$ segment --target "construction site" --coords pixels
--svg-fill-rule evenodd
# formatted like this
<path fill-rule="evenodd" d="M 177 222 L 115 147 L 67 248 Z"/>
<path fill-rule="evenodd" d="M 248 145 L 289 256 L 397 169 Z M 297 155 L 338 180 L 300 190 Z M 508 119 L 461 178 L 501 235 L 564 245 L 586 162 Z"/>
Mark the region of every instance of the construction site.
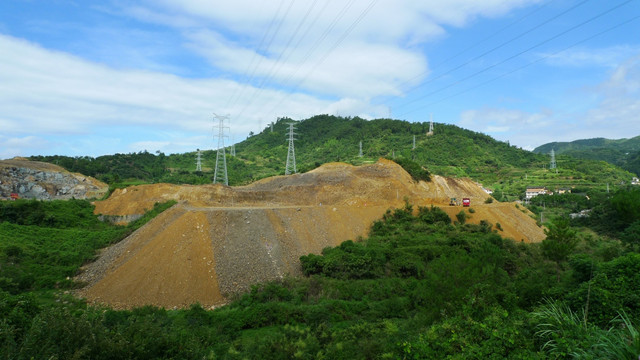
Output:
<path fill-rule="evenodd" d="M 168 308 L 183 308 L 197 302 L 208 309 L 225 304 L 232 295 L 249 289 L 255 283 L 301 275 L 299 257 L 311 253 L 320 253 L 323 248 L 367 236 L 370 226 L 389 209 L 404 207 L 406 201 L 415 206 L 440 206 L 453 220 L 462 209 L 468 214 L 468 223 L 479 223 L 482 219 L 501 226 L 500 234 L 519 242 L 538 242 L 545 238 L 544 232 L 526 210 L 511 203 L 485 203 L 489 195 L 470 179 L 457 179 L 432 176 L 431 182 L 414 181 L 404 169 L 392 161 L 381 159 L 376 164 L 357 166 L 341 163 L 329 163 L 307 173 L 272 177 L 241 187 L 231 187 L 218 184 L 194 186 L 186 185 L 150 184 L 115 190 L 107 200 L 95 202 L 95 212 L 123 222 L 129 221 L 152 209 L 155 203 L 174 199 L 177 203 L 122 241 L 103 250 L 96 261 L 85 266 L 76 279 L 87 285 L 76 293 L 92 303 L 103 304 L 115 308 L 131 308 L 144 305 L 153 305 Z M 450 205 L 451 198 L 469 199 L 470 207 Z"/>

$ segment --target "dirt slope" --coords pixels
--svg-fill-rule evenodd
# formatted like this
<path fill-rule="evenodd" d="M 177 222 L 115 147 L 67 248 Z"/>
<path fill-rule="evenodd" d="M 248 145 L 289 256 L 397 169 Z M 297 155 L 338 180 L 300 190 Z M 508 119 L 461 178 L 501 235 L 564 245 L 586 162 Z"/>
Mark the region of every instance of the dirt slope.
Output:
<path fill-rule="evenodd" d="M 299 256 L 313 252 L 318 254 L 324 247 L 337 245 L 346 240 L 366 236 L 371 223 L 381 217 L 388 208 L 403 206 L 405 196 L 414 205 L 440 205 L 453 218 L 463 207 L 448 207 L 448 197 L 470 197 L 475 211 L 469 222 L 476 223 L 485 218 L 493 224 L 501 223 L 503 235 L 527 242 L 541 240 L 545 236 L 534 220 L 511 204 L 484 204 L 487 194 L 469 179 L 449 179 L 435 176 L 432 182 L 414 182 L 404 170 L 393 162 L 382 160 L 375 164 L 357 167 L 339 163 L 327 164 L 308 173 L 268 178 L 247 186 L 233 188 L 219 185 L 183 186 L 162 184 L 137 186 L 117 191 L 107 200 L 96 203 L 96 213 L 116 216 L 141 214 L 152 207 L 155 202 L 173 199 L 179 203 L 147 224 L 122 242 L 103 251 L 99 260 L 88 266 L 79 277 L 89 285 L 78 293 L 89 300 L 123 308 L 151 304 L 169 308 L 186 306 L 197 301 L 206 307 L 225 303 L 225 295 L 244 290 L 258 282 L 300 274 Z"/>

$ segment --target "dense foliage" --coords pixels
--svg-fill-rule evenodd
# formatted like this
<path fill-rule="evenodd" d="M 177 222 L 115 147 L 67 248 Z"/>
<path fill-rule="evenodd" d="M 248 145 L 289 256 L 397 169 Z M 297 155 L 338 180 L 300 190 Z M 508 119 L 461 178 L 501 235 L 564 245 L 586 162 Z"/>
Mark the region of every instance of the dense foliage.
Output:
<path fill-rule="evenodd" d="M 627 139 L 612 140 L 601 138 L 578 140 L 570 142 L 555 142 L 542 145 L 532 151 L 536 153 L 549 153 L 552 149 L 558 154 L 564 154 L 578 159 L 601 160 L 618 166 L 637 175 L 640 175 L 640 136 Z"/>
<path fill-rule="evenodd" d="M 70 288 L 74 286 L 71 279 L 83 263 L 94 258 L 97 250 L 121 239 L 175 202 L 159 204 L 142 218 L 126 227 L 113 225 L 102 222 L 93 213 L 93 206 L 86 200 L 52 201 L 20 200 L 0 202 L 0 290 L 16 294 L 28 291 L 61 288 Z"/>
<path fill-rule="evenodd" d="M 558 172 L 548 170 L 549 158 L 547 154 L 536 154 L 496 140 L 487 135 L 446 124 L 435 124 L 434 134 L 427 137 L 428 124 L 388 119 L 365 120 L 357 117 L 348 118 L 326 115 L 318 115 L 302 121 L 280 118 L 274 124 L 236 144 L 236 157 L 227 155 L 229 185 L 242 185 L 264 177 L 284 174 L 288 147 L 288 123 L 295 122 L 297 135 L 295 145 L 298 172 L 305 172 L 328 162 L 340 161 L 354 164 L 371 163 L 383 156 L 401 162 L 406 158 L 432 173 L 450 176 L 467 176 L 480 181 L 495 191 L 497 200 L 513 200 L 523 197 L 526 186 L 549 186 L 552 190 L 559 187 L 576 186 L 603 188 L 608 182 L 612 186 L 630 181 L 633 175 L 603 161 L 577 159 L 563 155 L 557 156 Z M 203 184 L 212 182 L 216 155 L 214 150 L 202 151 L 202 172 L 196 172 L 196 152 L 166 155 L 158 151 L 154 154 L 146 151 L 129 154 L 119 154 L 96 157 L 35 156 L 30 159 L 54 163 L 73 171 L 96 177 L 114 186 L 120 186 L 142 182 L 157 182 Z M 362 143 L 362 158 L 358 155 Z M 412 143 L 415 135 L 415 149 Z"/>
<path fill-rule="evenodd" d="M 404 208 L 390 211 L 372 226 L 370 236 L 300 258 L 305 277 L 257 285 L 224 307 L 208 312 L 196 304 L 187 310 L 169 310 L 147 307 L 124 311 L 92 307 L 57 291 L 70 272 L 28 269 L 33 285 L 22 287 L 11 286 L 0 291 L 0 355 L 4 358 L 74 358 L 287 359 L 291 358 L 328 359 L 400 358 L 411 359 L 438 358 L 505 358 L 528 359 L 584 357 L 610 358 L 616 352 L 637 357 L 640 351 L 636 320 L 640 318 L 640 254 L 618 242 L 577 234 L 562 221 L 552 223 L 549 232 L 554 239 L 579 239 L 567 256 L 546 261 L 544 248 L 537 244 L 525 244 L 502 238 L 486 220 L 478 224 L 454 222 L 441 210 L 430 206 L 414 210 L 408 202 Z M 81 255 L 85 243 L 97 244 L 100 233 L 106 242 L 117 239 L 122 228 L 98 223 L 87 203 L 2 203 L 11 209 L 6 215 L 21 211 L 25 207 L 44 206 L 44 218 L 68 218 L 71 225 L 61 228 L 31 225 L 42 221 L 36 218 L 22 225 L 10 214 L 0 226 L 2 254 L 1 279 L 12 279 L 11 268 L 23 264 L 31 255 L 42 254 L 41 263 L 79 267 L 92 254 Z M 79 231 L 87 226 L 96 236 L 57 235 L 59 231 Z M 13 244 L 14 232 L 31 235 Z M 615 325 L 617 320 L 628 323 L 626 328 Z M 78 215 L 65 214 L 73 206 Z"/>

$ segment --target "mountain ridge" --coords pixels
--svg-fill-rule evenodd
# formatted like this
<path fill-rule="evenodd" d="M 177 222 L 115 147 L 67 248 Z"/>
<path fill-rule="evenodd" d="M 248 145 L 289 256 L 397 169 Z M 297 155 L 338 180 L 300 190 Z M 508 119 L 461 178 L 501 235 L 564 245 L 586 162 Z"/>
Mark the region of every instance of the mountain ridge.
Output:
<path fill-rule="evenodd" d="M 541 145 L 532 151 L 536 153 L 548 153 L 553 149 L 556 154 L 562 154 L 570 156 L 574 158 L 588 160 L 598 160 L 605 161 L 637 175 L 640 175 L 640 136 L 636 136 L 631 138 L 613 139 L 600 138 L 584 139 L 575 140 L 570 142 L 553 142 Z"/>

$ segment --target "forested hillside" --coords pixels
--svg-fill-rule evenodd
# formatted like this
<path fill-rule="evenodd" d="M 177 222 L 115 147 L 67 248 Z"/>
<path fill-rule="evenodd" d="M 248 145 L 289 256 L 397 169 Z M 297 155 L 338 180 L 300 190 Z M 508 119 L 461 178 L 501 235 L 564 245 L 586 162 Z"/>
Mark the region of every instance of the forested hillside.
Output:
<path fill-rule="evenodd" d="M 633 138 L 613 140 L 601 138 L 578 140 L 571 142 L 554 142 L 542 145 L 532 151 L 536 153 L 547 154 L 553 149 L 558 154 L 564 154 L 577 159 L 598 160 L 605 161 L 620 167 L 637 175 L 640 175 L 640 135 Z"/>
<path fill-rule="evenodd" d="M 514 200 L 522 197 L 527 186 L 547 186 L 553 188 L 578 186 L 584 189 L 605 188 L 607 183 L 612 186 L 630 182 L 632 174 L 602 161 L 584 160 L 562 155 L 557 157 L 558 171 L 548 171 L 549 155 L 536 154 L 496 140 L 486 135 L 446 124 L 435 124 L 434 134 L 427 137 L 428 123 L 415 123 L 388 119 L 366 120 L 359 118 L 346 118 L 327 115 L 319 115 L 303 121 L 294 122 L 296 130 L 295 150 L 298 172 L 305 172 L 327 162 L 341 161 L 356 164 L 375 161 L 380 157 L 412 159 L 433 173 L 447 176 L 470 177 L 495 191 L 498 199 Z M 111 184 L 125 184 L 160 182 L 198 184 L 212 182 L 215 151 L 203 151 L 203 172 L 196 172 L 196 153 L 170 154 L 142 152 L 129 154 L 118 154 L 93 158 L 88 157 L 36 156 L 31 159 L 55 163 L 73 171 L 96 177 Z M 236 156 L 227 155 L 229 185 L 241 185 L 272 175 L 284 174 L 288 147 L 288 125 L 293 120 L 282 118 L 276 121 L 272 130 L 269 126 L 257 134 L 253 134 L 235 146 Z M 362 142 L 362 157 L 359 156 L 359 143 Z M 415 135 L 415 150 L 412 144 Z"/>
<path fill-rule="evenodd" d="M 0 333 L 2 340 L 0 356 L 13 359 L 68 358 L 114 359 L 127 358 L 234 359 L 372 359 L 376 358 L 429 359 L 480 359 L 497 358 L 534 359 L 605 358 L 636 359 L 640 352 L 637 320 L 640 316 L 637 290 L 640 285 L 640 261 L 638 236 L 640 190 L 622 190 L 598 205 L 597 216 L 580 220 L 584 225 L 624 240 L 620 242 L 572 228 L 567 220 L 550 221 L 546 239 L 540 244 L 525 244 L 502 238 L 490 223 L 466 224 L 466 218 L 477 215 L 472 208 L 460 212 L 454 222 L 443 210 L 431 207 L 415 209 L 408 202 L 403 209 L 390 210 L 372 228 L 369 237 L 322 250 L 322 254 L 303 256 L 300 263 L 306 276 L 257 285 L 225 306 L 209 312 L 196 303 L 188 310 L 168 310 L 148 306 L 125 311 L 88 305 L 59 290 L 78 286 L 68 279 L 96 248 L 118 239 L 128 229 L 99 223 L 87 201 L 2 203 L 0 214 Z"/>

